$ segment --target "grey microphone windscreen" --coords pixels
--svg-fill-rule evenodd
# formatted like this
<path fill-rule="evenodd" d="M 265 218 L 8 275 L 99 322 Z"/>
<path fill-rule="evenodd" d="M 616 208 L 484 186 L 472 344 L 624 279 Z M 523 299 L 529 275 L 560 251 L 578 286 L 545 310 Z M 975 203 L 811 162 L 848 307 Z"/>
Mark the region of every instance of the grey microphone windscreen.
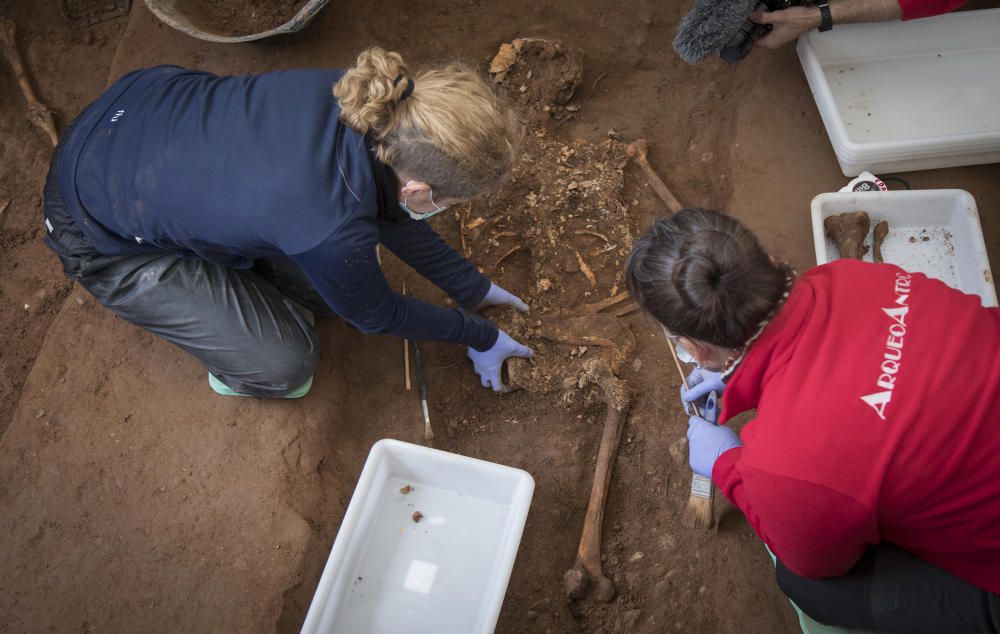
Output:
<path fill-rule="evenodd" d="M 710 55 L 720 50 L 740 27 L 749 16 L 756 4 L 755 0 L 696 0 L 692 9 L 682 20 L 678 28 L 673 44 L 674 49 L 686 63 L 695 64 L 702 62 Z"/>

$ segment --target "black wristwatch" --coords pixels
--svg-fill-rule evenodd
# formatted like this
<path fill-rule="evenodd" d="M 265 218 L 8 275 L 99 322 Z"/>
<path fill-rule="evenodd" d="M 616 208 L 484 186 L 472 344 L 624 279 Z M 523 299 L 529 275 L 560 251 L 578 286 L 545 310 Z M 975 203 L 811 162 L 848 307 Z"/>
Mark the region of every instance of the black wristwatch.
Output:
<path fill-rule="evenodd" d="M 821 24 L 819 28 L 820 33 L 832 30 L 833 26 L 832 16 L 829 4 L 829 0 L 822 0 L 816 5 L 819 9 L 821 14 Z"/>

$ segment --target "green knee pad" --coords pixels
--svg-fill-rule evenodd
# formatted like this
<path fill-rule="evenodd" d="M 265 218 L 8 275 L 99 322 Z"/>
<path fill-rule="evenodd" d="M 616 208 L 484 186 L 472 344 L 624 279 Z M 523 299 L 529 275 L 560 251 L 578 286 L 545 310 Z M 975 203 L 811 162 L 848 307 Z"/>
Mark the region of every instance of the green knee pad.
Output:
<path fill-rule="evenodd" d="M 216 377 L 209 371 L 208 378 L 210 387 L 218 394 L 225 396 L 251 396 L 249 395 L 240 393 L 233 390 Z M 310 391 L 313 381 L 312 375 L 303 385 L 284 396 L 285 399 L 296 399 L 305 396 Z"/>

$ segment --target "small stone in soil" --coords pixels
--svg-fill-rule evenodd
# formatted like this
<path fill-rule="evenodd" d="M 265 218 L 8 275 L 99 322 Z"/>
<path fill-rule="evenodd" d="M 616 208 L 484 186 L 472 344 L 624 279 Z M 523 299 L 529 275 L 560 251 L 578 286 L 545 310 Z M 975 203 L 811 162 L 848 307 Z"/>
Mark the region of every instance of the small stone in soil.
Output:
<path fill-rule="evenodd" d="M 668 446 L 668 452 L 676 464 L 683 465 L 687 460 L 687 438 L 684 436 L 680 436 L 679 438 Z"/>

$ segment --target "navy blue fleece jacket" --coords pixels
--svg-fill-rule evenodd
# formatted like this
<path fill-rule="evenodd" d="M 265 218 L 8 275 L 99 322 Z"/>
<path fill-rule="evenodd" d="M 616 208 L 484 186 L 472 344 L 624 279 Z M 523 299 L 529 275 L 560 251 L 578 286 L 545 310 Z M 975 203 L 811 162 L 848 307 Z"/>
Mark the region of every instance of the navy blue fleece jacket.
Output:
<path fill-rule="evenodd" d="M 374 161 L 365 138 L 339 122 L 339 107 L 331 92 L 342 70 L 292 70 L 253 76 L 222 77 L 169 65 L 132 72 L 120 79 L 81 114 L 62 152 L 60 190 L 76 221 L 98 251 L 109 256 L 159 249 L 243 269 L 256 259 L 284 254 L 296 261 L 335 313 L 365 332 L 393 334 L 413 339 L 459 342 L 481 351 L 492 347 L 498 336 L 497 326 L 479 317 L 401 296 L 389 289 L 375 254 L 380 242 L 466 308 L 482 301 L 491 283 L 467 260 L 447 245 L 427 223 L 408 219 L 392 223 L 380 221 Z"/>

